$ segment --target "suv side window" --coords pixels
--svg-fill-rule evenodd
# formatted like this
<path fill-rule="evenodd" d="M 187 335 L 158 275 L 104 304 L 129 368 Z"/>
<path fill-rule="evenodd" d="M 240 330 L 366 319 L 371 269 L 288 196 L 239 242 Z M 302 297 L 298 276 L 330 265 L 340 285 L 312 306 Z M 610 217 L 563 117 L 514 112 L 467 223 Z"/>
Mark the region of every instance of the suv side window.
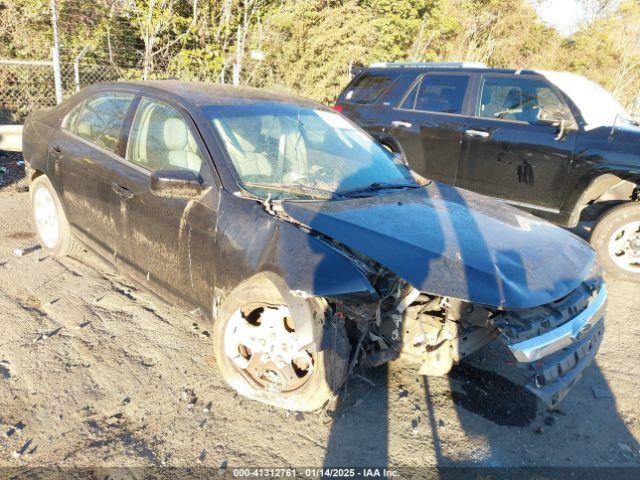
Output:
<path fill-rule="evenodd" d="M 355 104 L 370 104 L 374 102 L 387 90 L 391 87 L 398 77 L 400 73 L 396 72 L 375 73 L 369 72 L 360 75 L 353 83 L 345 93 L 344 101 Z"/>
<path fill-rule="evenodd" d="M 568 106 L 554 91 L 547 82 L 541 79 L 522 77 L 484 77 L 481 84 L 480 95 L 476 111 L 477 117 L 525 122 L 533 125 L 549 123 L 540 120 L 563 120 L 571 126 L 576 124 L 574 118 Z"/>
<path fill-rule="evenodd" d="M 83 104 L 75 122 L 74 126 L 72 121 L 68 125 L 77 135 L 110 152 L 115 154 L 128 109 L 135 95 L 130 94 L 113 92 L 98 94 L 88 98 Z M 68 118 L 72 119 L 73 109 Z"/>
<path fill-rule="evenodd" d="M 174 108 L 162 102 L 147 98 L 143 98 L 137 110 L 133 123 L 130 135 L 126 159 L 150 171 L 167 170 L 190 170 L 199 175 L 203 161 L 203 156 L 191 131 L 184 117 Z"/>
<path fill-rule="evenodd" d="M 407 102 L 414 98 L 413 110 L 441 113 L 458 114 L 462 114 L 462 110 L 467 87 L 469 83 L 469 76 L 463 75 L 440 75 L 428 74 L 423 76 L 419 84 L 412 90 L 403 103 L 402 108 L 412 108 Z"/>

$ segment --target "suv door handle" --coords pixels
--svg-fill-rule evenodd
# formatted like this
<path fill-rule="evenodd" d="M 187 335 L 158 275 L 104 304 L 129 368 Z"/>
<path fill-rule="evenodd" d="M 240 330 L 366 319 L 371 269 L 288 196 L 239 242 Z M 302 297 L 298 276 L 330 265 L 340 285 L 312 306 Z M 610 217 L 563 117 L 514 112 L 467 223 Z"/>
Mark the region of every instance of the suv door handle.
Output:
<path fill-rule="evenodd" d="M 118 183 L 113 183 L 112 186 L 112 190 L 119 196 L 127 200 L 133 198 L 135 194 L 128 189 L 127 188 L 117 184 Z"/>
<path fill-rule="evenodd" d="M 412 123 L 403 121 L 399 121 L 395 120 L 397 121 L 392 121 L 391 124 L 394 127 L 412 128 Z"/>
<path fill-rule="evenodd" d="M 478 138 L 488 138 L 490 137 L 490 133 L 486 131 L 470 129 L 464 132 L 465 136 L 469 137 Z"/>

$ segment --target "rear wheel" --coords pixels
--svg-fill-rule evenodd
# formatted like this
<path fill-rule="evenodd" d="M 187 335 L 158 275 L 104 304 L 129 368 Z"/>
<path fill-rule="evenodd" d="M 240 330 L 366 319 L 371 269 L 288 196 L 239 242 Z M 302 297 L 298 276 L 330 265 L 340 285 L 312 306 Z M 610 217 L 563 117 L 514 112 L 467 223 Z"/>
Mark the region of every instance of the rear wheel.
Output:
<path fill-rule="evenodd" d="M 597 222 L 591 237 L 591 244 L 597 252 L 599 260 L 609 275 L 617 279 L 640 283 L 640 203 L 628 203 L 613 208 L 605 213 Z"/>
<path fill-rule="evenodd" d="M 41 247 L 46 254 L 58 257 L 74 254 L 82 250 L 80 243 L 75 239 L 71 231 L 70 226 L 54 187 L 46 176 L 42 175 L 32 181 L 30 188 L 32 207 L 34 222 Z"/>
<path fill-rule="evenodd" d="M 322 330 L 327 338 L 323 338 L 323 344 L 331 347 L 315 352 L 311 345 L 303 345 L 295 326 L 308 319 L 295 318 L 277 289 L 266 283 L 242 287 L 221 307 L 214 329 L 214 345 L 217 363 L 225 380 L 241 394 L 253 399 L 282 408 L 299 411 L 311 411 L 322 407 L 331 396 L 338 391 L 346 377 L 350 347 L 345 328 L 341 323 Z M 312 322 L 331 322 L 328 308 L 323 301 L 311 298 L 305 301 L 311 302 Z"/>

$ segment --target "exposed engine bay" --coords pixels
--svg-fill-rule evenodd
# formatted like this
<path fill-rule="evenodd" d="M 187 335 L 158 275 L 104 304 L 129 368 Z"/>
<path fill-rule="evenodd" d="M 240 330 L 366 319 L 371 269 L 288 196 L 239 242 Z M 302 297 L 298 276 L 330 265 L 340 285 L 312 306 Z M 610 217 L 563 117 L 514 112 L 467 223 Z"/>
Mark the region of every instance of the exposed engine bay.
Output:
<path fill-rule="evenodd" d="M 604 328 L 603 313 L 606 297 L 600 276 L 594 273 L 572 293 L 552 303 L 535 308 L 510 310 L 494 309 L 451 298 L 431 295 L 421 292 L 402 280 L 388 274 L 378 279 L 375 283 L 382 293 L 381 300 L 373 305 L 346 301 L 335 303 L 336 315 L 344 319 L 352 341 L 358 344 L 357 360 L 362 366 L 373 367 L 398 358 L 420 362 L 420 375 L 437 376 L 446 375 L 455 364 L 498 337 L 509 349 L 527 388 L 551 406 L 559 402 L 580 377 L 583 368 L 575 368 L 590 362 L 601 341 Z M 538 338 L 544 340 L 536 354 L 524 353 L 518 349 L 527 342 L 538 342 Z M 563 329 L 570 329 L 570 338 L 545 344 L 547 337 Z"/>
<path fill-rule="evenodd" d="M 358 360 L 362 366 L 373 367 L 401 357 L 421 363 L 420 373 L 424 375 L 446 375 L 454 364 L 497 337 L 499 333 L 492 320 L 493 313 L 485 307 L 473 305 L 456 299 L 428 295 L 419 291 L 402 281 L 398 281 L 387 295 L 378 304 L 365 306 L 343 302 L 337 306 L 337 314 L 353 322 L 346 321 L 352 340 L 361 343 L 361 356 Z"/>

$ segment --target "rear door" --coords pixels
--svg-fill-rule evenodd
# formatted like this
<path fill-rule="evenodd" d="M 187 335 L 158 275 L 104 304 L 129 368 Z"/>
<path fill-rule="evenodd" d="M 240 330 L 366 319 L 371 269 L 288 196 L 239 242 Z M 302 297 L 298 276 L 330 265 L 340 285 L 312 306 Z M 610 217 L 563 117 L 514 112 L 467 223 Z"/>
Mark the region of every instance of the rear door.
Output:
<path fill-rule="evenodd" d="M 451 184 L 455 182 L 460 153 L 460 144 L 465 123 L 465 117 L 468 107 L 467 93 L 471 75 L 460 72 L 430 72 L 420 76 L 397 107 L 393 109 L 387 119 L 386 132 L 394 137 L 405 155 L 412 169 L 425 177 Z"/>
<path fill-rule="evenodd" d="M 132 121 L 128 134 L 125 159 L 119 162 L 113 178 L 114 188 L 117 192 L 120 218 L 123 228 L 116 243 L 119 263 L 142 284 L 162 294 L 168 294 L 175 302 L 186 305 L 210 306 L 214 273 L 213 268 L 215 227 L 217 222 L 216 201 L 210 197 L 217 195 L 216 189 L 210 189 L 199 201 L 154 196 L 150 190 L 151 172 L 162 170 L 189 170 L 201 176 L 205 185 L 215 185 L 213 174 L 205 155 L 206 150 L 189 115 L 178 106 L 150 97 L 142 97 Z"/>
<path fill-rule="evenodd" d="M 106 92 L 92 95 L 71 110 L 64 119 L 60 130 L 51 141 L 49 147 L 49 169 L 57 178 L 57 183 L 61 189 L 68 220 L 77 231 L 95 248 L 105 255 L 110 256 L 114 250 L 114 243 L 117 236 L 116 216 L 114 212 L 114 193 L 112 189 L 112 168 L 118 161 L 118 150 L 127 113 L 132 106 L 134 95 L 129 93 Z"/>
<path fill-rule="evenodd" d="M 470 117 L 465 124 L 462 148 L 463 152 L 456 185 L 490 196 L 506 199 L 512 203 L 541 210 L 556 211 L 561 208 L 566 186 L 566 181 L 572 160 L 577 132 L 577 125 L 561 94 L 543 78 L 538 76 L 486 73 L 478 77 L 477 96 L 474 117 Z M 540 120 L 550 115 L 563 120 L 565 130 L 560 137 L 558 127 Z"/>
<path fill-rule="evenodd" d="M 337 100 L 335 108 L 351 119 L 375 137 L 379 139 L 384 132 L 389 113 L 398 102 L 415 76 L 415 74 L 397 69 L 380 69 L 366 70 L 358 75 L 354 79 L 341 94 Z"/>

